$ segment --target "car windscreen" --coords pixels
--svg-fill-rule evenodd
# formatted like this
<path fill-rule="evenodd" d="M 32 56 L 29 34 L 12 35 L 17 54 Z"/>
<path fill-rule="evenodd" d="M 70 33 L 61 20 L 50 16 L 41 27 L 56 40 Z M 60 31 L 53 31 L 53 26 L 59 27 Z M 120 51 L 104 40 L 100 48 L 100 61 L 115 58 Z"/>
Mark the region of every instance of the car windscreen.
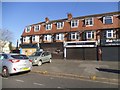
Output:
<path fill-rule="evenodd" d="M 36 52 L 31 55 L 32 56 L 40 56 L 42 52 Z"/>
<path fill-rule="evenodd" d="M 19 59 L 27 59 L 29 58 L 25 55 L 11 55 L 12 58 Z"/>

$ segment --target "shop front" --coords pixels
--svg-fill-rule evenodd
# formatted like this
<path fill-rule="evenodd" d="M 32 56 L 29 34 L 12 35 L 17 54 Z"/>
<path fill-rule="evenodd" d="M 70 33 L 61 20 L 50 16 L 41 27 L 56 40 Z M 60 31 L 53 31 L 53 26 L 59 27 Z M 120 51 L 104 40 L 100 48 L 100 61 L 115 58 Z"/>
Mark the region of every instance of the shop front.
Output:
<path fill-rule="evenodd" d="M 80 41 L 76 42 L 65 42 L 64 45 L 64 58 L 74 60 L 97 60 L 97 42 L 95 41 Z"/>

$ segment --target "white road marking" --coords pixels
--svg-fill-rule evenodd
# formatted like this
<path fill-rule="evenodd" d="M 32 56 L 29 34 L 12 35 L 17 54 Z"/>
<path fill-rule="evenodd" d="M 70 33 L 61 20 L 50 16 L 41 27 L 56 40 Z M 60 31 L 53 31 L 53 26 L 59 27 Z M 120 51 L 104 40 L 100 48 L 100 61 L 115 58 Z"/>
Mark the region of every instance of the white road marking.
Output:
<path fill-rule="evenodd" d="M 44 84 L 36 83 L 32 83 L 36 85 L 44 86 Z"/>
<path fill-rule="evenodd" d="M 56 88 L 60 88 L 62 87 L 58 87 Z"/>
<path fill-rule="evenodd" d="M 25 82 L 22 80 L 17 80 L 19 79 L 15 80 L 19 82 Z"/>

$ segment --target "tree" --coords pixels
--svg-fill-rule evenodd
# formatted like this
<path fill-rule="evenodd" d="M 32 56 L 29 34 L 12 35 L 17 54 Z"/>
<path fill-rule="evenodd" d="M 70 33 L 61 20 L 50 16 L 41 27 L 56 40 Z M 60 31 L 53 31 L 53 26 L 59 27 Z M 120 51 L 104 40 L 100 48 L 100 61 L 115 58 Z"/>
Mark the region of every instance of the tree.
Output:
<path fill-rule="evenodd" d="M 3 50 L 3 48 L 6 44 L 7 43 L 11 41 L 12 39 L 12 32 L 6 29 L 0 29 L 0 52 L 4 51 Z"/>
<path fill-rule="evenodd" d="M 12 45 L 12 42 L 10 42 L 9 46 L 10 52 L 13 48 Z"/>

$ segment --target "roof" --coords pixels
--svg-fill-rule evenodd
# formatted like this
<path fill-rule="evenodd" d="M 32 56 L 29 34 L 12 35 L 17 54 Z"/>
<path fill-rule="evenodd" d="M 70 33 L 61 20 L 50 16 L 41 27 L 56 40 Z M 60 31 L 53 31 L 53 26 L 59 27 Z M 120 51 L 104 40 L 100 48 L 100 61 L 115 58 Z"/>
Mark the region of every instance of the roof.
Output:
<path fill-rule="evenodd" d="M 73 17 L 72 19 L 82 19 L 90 17 L 97 17 L 101 16 L 112 15 L 119 14 L 120 16 L 120 11 L 115 11 L 117 12 L 111 12 L 99 14 L 86 15 L 86 16 Z M 52 20 L 47 23 L 44 21 L 45 22 L 40 22 L 35 24 L 27 25 L 29 26 L 41 24 L 46 24 L 55 22 L 59 22 L 64 21 L 69 19 L 67 18 L 63 18 L 65 19 Z"/>

